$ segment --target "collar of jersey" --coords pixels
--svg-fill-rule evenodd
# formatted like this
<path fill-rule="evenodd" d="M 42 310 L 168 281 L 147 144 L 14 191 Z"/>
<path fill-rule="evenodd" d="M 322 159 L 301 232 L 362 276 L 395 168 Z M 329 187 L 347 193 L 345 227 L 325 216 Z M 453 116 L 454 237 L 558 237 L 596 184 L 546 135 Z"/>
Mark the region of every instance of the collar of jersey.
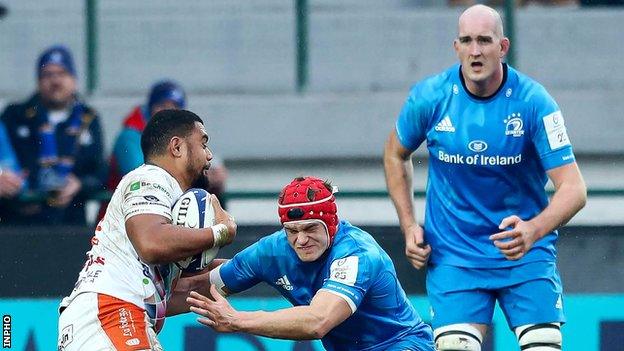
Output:
<path fill-rule="evenodd" d="M 464 90 L 471 98 L 482 101 L 488 100 L 495 96 L 502 90 L 503 86 L 505 86 L 507 80 L 508 74 L 508 67 L 506 63 L 503 63 L 503 78 L 501 83 L 497 90 L 492 94 L 490 96 L 482 97 L 472 94 L 468 89 L 465 84 L 465 80 L 462 73 L 461 69 L 461 65 L 459 65 L 459 70 L 458 72 L 461 83 Z"/>

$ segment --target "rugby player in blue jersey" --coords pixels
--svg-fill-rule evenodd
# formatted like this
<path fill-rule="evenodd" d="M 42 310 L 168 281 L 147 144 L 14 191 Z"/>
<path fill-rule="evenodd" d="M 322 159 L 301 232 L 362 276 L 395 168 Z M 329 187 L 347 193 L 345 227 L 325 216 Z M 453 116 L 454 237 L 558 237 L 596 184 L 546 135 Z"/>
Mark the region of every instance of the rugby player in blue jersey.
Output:
<path fill-rule="evenodd" d="M 427 289 L 432 307 L 434 336 L 438 350 L 480 350 L 497 299 L 523 351 L 548 351 L 561 349 L 562 340 L 560 324 L 565 322 L 561 297 L 562 287 L 556 263 L 557 228 L 569 221 L 586 203 L 586 188 L 576 162 L 559 107 L 543 86 L 503 62 L 510 45 L 509 39 L 504 37 L 501 16 L 491 7 L 475 4 L 459 16 L 458 35 L 453 44 L 460 62 L 442 73 L 424 80 L 412 88 L 385 147 L 384 160 L 387 186 L 397 211 L 406 246 L 406 256 L 416 269 L 427 266 Z M 429 153 L 429 165 L 424 229 L 416 221 L 412 191 L 413 168 L 411 155 L 424 141 Z M 549 202 L 544 187 L 549 177 L 556 191 Z"/>
<path fill-rule="evenodd" d="M 320 339 L 327 350 L 398 350 L 434 351 L 431 328 L 423 322 L 409 301 L 399 282 L 391 259 L 371 235 L 343 220 L 338 219 L 333 188 L 326 182 L 315 177 L 295 178 L 282 190 L 278 202 L 278 210 L 283 229 L 264 238 L 235 255 L 232 259 L 210 272 L 210 299 L 193 291 L 187 300 L 193 311 L 203 316 L 199 322 L 220 332 L 243 332 L 277 338 L 301 340 Z M 270 312 L 262 311 L 245 312 L 234 310 L 223 296 L 243 291 L 262 281 L 273 287 L 295 306 Z M 208 280 L 204 276 L 203 287 L 195 287 L 205 291 Z"/>

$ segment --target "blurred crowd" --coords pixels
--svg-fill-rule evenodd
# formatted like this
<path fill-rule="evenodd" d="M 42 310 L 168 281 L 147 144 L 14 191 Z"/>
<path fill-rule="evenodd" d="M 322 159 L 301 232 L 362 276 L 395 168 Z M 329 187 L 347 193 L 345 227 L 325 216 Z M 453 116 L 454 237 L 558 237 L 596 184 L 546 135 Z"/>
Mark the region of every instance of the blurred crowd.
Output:
<path fill-rule="evenodd" d="M 164 109 L 184 109 L 187 105 L 187 99 L 183 87 L 177 82 L 166 79 L 156 81 L 146 93 L 146 100 L 134 107 L 128 106 L 129 113 L 123 120 L 120 131 L 115 140 L 111 155 L 105 154 L 99 113 L 82 98 L 77 90 L 77 73 L 70 49 L 61 45 L 55 45 L 44 50 L 37 59 L 35 74 L 37 82 L 36 91 L 24 101 L 11 103 L 5 108 L 0 117 L 0 224 L 84 224 L 86 220 L 85 206 L 90 200 L 101 205 L 97 219 L 105 212 L 107 195 L 114 190 L 123 175 L 144 163 L 140 143 L 141 134 L 147 122 L 154 113 Z M 624 0 L 513 0 L 518 7 L 534 6 L 585 6 L 624 5 Z M 208 174 L 208 191 L 217 195 L 223 204 L 227 172 L 222 160 L 217 157 L 212 161 L 212 166 Z M 506 0 L 447 0 L 448 6 L 468 6 L 478 3 L 494 6 L 503 6 Z M 0 2 L 0 19 L 10 11 Z"/>
<path fill-rule="evenodd" d="M 160 80 L 152 86 L 144 103 L 133 107 L 124 119 L 110 156 L 105 155 L 100 121 L 100 117 L 95 109 L 87 104 L 77 91 L 77 75 L 73 58 L 69 49 L 61 44 L 46 49 L 39 57 L 36 64 L 37 90 L 24 101 L 8 104 L 0 118 L 0 225 L 11 224 L 51 225 L 60 224 L 86 224 L 86 202 L 95 199 L 100 201 L 100 216 L 105 212 L 107 195 L 114 190 L 123 176 L 144 162 L 140 142 L 142 131 L 152 115 L 164 109 L 183 109 L 187 107 L 186 94 L 181 85 L 171 80 Z M 210 170 L 206 174 L 206 190 L 217 195 L 223 204 L 227 171 L 222 161 L 215 157 Z"/>

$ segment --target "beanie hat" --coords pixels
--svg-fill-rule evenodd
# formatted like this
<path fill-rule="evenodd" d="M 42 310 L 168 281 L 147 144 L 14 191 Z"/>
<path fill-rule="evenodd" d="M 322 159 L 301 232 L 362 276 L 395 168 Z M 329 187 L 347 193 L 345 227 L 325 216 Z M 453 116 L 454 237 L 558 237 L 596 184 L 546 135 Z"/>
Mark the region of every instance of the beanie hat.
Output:
<path fill-rule="evenodd" d="M 149 96 L 148 101 L 148 107 L 151 113 L 152 107 L 157 104 L 167 101 L 171 101 L 175 103 L 178 108 L 182 109 L 186 107 L 186 98 L 185 93 L 181 86 L 175 82 L 170 80 L 164 80 L 156 83 L 152 86 Z"/>
<path fill-rule="evenodd" d="M 337 192 L 337 188 L 333 187 L 327 182 L 315 177 L 300 177 L 295 179 L 283 188 L 278 200 L 278 213 L 282 224 L 289 222 L 300 221 L 314 219 L 319 220 L 326 228 L 328 235 L 328 246 L 332 243 L 337 230 L 338 220 L 334 193 Z"/>
<path fill-rule="evenodd" d="M 66 47 L 62 45 L 54 45 L 43 52 L 40 56 L 38 62 L 37 68 L 37 72 L 38 78 L 41 78 L 42 71 L 47 65 L 51 64 L 55 64 L 60 66 L 73 76 L 76 77 L 76 73 L 73 59 L 70 50 Z"/>

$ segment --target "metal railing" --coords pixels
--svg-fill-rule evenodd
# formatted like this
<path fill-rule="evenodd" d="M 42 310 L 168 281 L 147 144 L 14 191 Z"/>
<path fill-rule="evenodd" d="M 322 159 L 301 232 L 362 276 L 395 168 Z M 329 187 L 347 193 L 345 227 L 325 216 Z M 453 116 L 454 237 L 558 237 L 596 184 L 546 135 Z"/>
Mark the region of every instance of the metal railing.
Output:
<path fill-rule="evenodd" d="M 309 70 L 309 44 L 308 40 L 309 22 L 309 4 L 308 0 L 294 0 L 295 32 L 295 58 L 296 62 L 295 83 L 295 88 L 298 93 L 305 92 L 308 84 Z M 87 90 L 88 94 L 93 93 L 97 88 L 99 83 L 98 48 L 99 43 L 98 30 L 98 0 L 86 0 L 85 13 L 85 25 L 86 41 L 85 46 L 86 50 Z M 505 24 L 506 35 L 513 43 L 515 36 L 515 0 L 505 0 L 504 4 Z M 515 61 L 514 46 L 512 45 L 507 55 L 506 60 L 509 64 L 515 67 Z"/>
<path fill-rule="evenodd" d="M 273 191 L 267 190 L 262 191 L 246 190 L 232 190 L 226 192 L 223 197 L 227 200 L 256 200 L 275 199 L 280 191 L 278 190 Z M 373 199 L 386 198 L 389 196 L 387 190 L 341 190 L 336 196 L 339 198 L 350 198 Z M 588 197 L 624 197 L 624 188 L 597 188 L 595 189 L 587 189 Z M 39 202 L 46 201 L 47 197 L 44 193 L 34 192 L 28 192 L 23 194 L 19 197 L 19 201 L 24 202 Z M 101 191 L 88 196 L 88 200 L 102 201 L 106 201 L 110 200 L 112 193 L 108 191 Z M 414 192 L 414 198 L 425 198 L 426 192 L 422 190 L 418 190 Z M 555 192 L 551 190 L 547 193 L 551 195 Z"/>

